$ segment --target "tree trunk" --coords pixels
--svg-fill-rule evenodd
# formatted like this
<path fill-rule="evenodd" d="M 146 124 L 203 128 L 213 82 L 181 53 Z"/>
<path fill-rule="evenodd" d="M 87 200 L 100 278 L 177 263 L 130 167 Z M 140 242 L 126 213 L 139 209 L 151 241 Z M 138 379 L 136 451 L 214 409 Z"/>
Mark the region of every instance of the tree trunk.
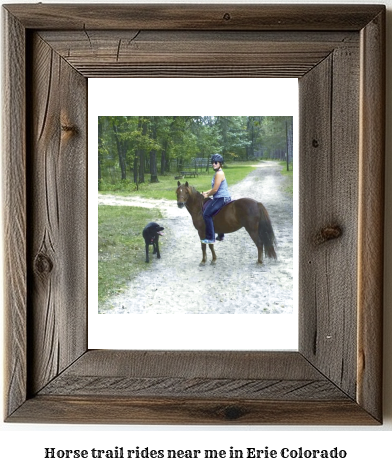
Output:
<path fill-rule="evenodd" d="M 118 137 L 118 131 L 117 126 L 113 123 L 113 128 L 118 152 L 120 169 L 121 171 L 121 178 L 122 180 L 126 180 L 126 164 L 125 157 L 123 152 L 122 145 Z"/>
<path fill-rule="evenodd" d="M 157 160 L 156 154 L 156 150 L 155 149 L 150 152 L 150 165 L 151 183 L 158 183 Z M 156 143 L 157 131 L 157 121 L 158 117 L 154 116 L 152 122 L 152 127 L 151 134 L 152 138 Z"/>
<path fill-rule="evenodd" d="M 133 172 L 133 176 L 134 182 L 136 185 L 137 191 L 138 189 L 138 159 L 136 156 L 134 159 Z"/>
<path fill-rule="evenodd" d="M 157 183 L 159 182 L 158 179 L 157 164 L 156 155 L 156 150 L 152 150 L 150 153 L 150 169 L 151 179 L 151 183 Z"/>
<path fill-rule="evenodd" d="M 139 164 L 139 178 L 138 182 L 140 183 L 144 183 L 145 181 L 144 173 L 145 171 L 145 151 L 143 148 L 139 148 L 138 150 Z M 139 122 L 139 127 L 142 131 L 142 135 L 145 136 L 147 133 L 147 123 L 146 121 L 142 121 L 140 117 Z"/>
<path fill-rule="evenodd" d="M 254 157 L 254 142 L 255 138 L 254 133 L 254 117 L 248 117 L 247 124 L 248 137 L 251 141 L 250 145 L 246 145 L 246 159 L 251 161 Z"/>
<path fill-rule="evenodd" d="M 166 171 L 167 171 L 167 161 L 166 163 L 167 149 L 168 144 L 167 139 L 164 143 L 164 146 L 161 152 L 161 161 L 160 166 L 161 170 L 160 174 L 163 176 L 164 176 Z"/>

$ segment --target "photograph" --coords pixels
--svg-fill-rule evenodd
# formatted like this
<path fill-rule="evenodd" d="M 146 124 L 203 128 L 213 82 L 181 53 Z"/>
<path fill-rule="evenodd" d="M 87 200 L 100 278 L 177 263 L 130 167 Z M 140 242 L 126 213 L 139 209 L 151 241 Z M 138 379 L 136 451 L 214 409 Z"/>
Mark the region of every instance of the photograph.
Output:
<path fill-rule="evenodd" d="M 293 174 L 295 167 L 293 156 L 293 116 L 98 116 L 98 292 L 99 314 L 264 314 L 293 313 Z"/>

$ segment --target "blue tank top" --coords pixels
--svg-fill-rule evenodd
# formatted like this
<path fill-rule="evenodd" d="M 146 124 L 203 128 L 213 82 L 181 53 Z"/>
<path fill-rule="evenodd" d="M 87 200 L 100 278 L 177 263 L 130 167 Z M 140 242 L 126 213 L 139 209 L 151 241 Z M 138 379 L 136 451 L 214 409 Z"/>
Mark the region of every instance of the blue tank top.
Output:
<path fill-rule="evenodd" d="M 228 189 L 228 185 L 226 179 L 224 179 L 221 183 L 219 187 L 217 192 L 213 195 L 213 198 L 230 198 L 230 194 Z M 215 179 L 215 174 L 212 179 L 212 188 L 214 187 Z"/>

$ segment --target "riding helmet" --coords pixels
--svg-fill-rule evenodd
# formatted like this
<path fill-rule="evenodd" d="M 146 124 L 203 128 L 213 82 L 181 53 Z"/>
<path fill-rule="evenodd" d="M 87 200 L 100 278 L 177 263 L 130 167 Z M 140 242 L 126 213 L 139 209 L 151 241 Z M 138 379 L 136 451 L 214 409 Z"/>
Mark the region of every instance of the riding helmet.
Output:
<path fill-rule="evenodd" d="M 222 165 L 224 162 L 223 157 L 219 154 L 216 154 L 212 155 L 211 159 L 211 163 L 218 162 L 220 162 Z"/>

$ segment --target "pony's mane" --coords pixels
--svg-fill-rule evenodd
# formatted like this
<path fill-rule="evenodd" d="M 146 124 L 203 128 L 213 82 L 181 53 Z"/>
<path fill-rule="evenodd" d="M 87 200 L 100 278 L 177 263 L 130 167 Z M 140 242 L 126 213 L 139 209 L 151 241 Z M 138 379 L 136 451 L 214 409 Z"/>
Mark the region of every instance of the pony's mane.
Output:
<path fill-rule="evenodd" d="M 192 186 L 187 182 L 183 184 L 180 184 L 180 186 L 183 186 L 187 188 L 190 196 L 197 198 L 198 197 L 202 196 L 201 192 L 200 192 L 193 186 Z"/>
<path fill-rule="evenodd" d="M 190 188 L 191 194 L 197 193 L 195 194 L 200 194 L 200 192 L 193 186 L 188 185 L 189 190 Z"/>

